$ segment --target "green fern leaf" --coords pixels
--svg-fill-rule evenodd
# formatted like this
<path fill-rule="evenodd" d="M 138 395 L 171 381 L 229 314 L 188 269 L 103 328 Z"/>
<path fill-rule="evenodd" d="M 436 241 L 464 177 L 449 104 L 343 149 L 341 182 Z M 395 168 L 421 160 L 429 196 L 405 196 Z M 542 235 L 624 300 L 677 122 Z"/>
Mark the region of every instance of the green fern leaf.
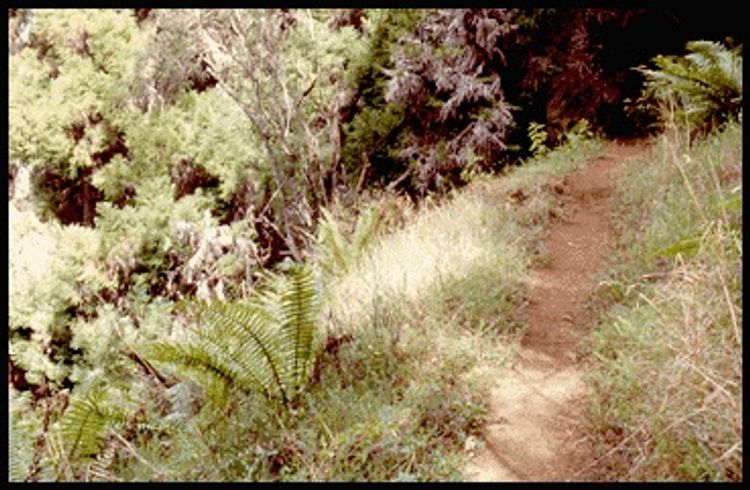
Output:
<path fill-rule="evenodd" d="M 218 386 L 228 388 L 235 387 L 247 392 L 259 391 L 269 400 L 280 400 L 286 407 L 297 393 L 306 385 L 313 351 L 312 347 L 318 304 L 313 273 L 309 266 L 291 265 L 286 276 L 269 275 L 270 287 L 250 302 L 208 303 L 198 302 L 181 306 L 181 310 L 193 313 L 199 323 L 198 327 L 188 332 L 186 338 L 176 345 L 164 342 L 155 343 L 150 346 L 146 355 L 156 361 L 174 364 L 191 373 L 208 378 L 210 388 Z"/>
<path fill-rule="evenodd" d="M 10 424 L 11 429 L 10 432 L 8 451 L 9 460 L 8 461 L 9 481 L 14 482 L 18 482 L 25 481 L 29 474 L 33 458 L 33 450 L 34 440 L 28 432 L 23 430 L 16 424 Z"/>
<path fill-rule="evenodd" d="M 686 56 L 657 56 L 652 60 L 658 69 L 647 69 L 642 67 L 638 69 L 647 78 L 644 90 L 644 100 L 650 98 L 665 102 L 671 99 L 677 101 L 679 110 L 689 121 L 697 126 L 715 125 L 739 114 L 742 108 L 742 57 L 737 51 L 727 49 L 720 43 L 709 41 L 693 41 L 687 43 L 686 47 L 689 52 Z"/>
<path fill-rule="evenodd" d="M 319 227 L 319 238 L 318 243 L 319 253 L 322 257 L 320 262 L 324 267 L 328 273 L 334 274 L 338 271 L 345 269 L 349 261 L 349 248 L 345 238 L 336 220 L 330 212 L 326 208 L 321 208 L 322 217 Z"/>
<path fill-rule="evenodd" d="M 102 388 L 94 388 L 83 396 L 72 401 L 60 421 L 59 431 L 68 453 L 68 459 L 73 460 L 74 456 L 87 457 L 97 454 L 99 450 L 109 424 L 116 422 L 124 422 L 127 414 L 120 408 L 115 405 L 113 400 L 108 399 L 105 392 Z"/>
<path fill-rule="evenodd" d="M 285 401 L 287 397 L 280 372 L 282 363 L 277 352 L 278 334 L 275 334 L 271 318 L 259 305 L 237 303 L 231 304 L 216 303 L 203 310 L 205 321 L 214 327 L 215 344 L 225 347 L 224 356 L 235 360 L 244 370 L 234 377 L 239 380 L 247 379 L 244 384 L 249 388 L 255 386 L 268 396 L 279 397 Z M 212 338 L 203 330 L 205 339 Z"/>
<path fill-rule="evenodd" d="M 289 381 L 291 388 L 295 391 L 306 383 L 306 377 L 312 350 L 312 344 L 317 308 L 313 273 L 311 268 L 304 266 L 293 266 L 289 271 L 288 281 L 280 292 L 279 297 L 281 328 L 282 334 L 286 340 L 286 344 L 294 350 L 286 355 L 291 356 Z"/>

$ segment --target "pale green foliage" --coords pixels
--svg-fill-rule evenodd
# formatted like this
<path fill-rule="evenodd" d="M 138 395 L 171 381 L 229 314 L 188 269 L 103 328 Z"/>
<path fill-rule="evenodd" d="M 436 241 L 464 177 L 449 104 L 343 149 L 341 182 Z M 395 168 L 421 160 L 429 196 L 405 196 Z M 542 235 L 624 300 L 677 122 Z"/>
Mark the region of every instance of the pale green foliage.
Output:
<path fill-rule="evenodd" d="M 382 219 L 380 211 L 377 206 L 371 205 L 361 211 L 356 218 L 350 233 L 342 229 L 342 225 L 332 212 L 325 208 L 321 208 L 322 217 L 319 222 L 316 249 L 316 262 L 326 276 L 332 278 L 345 274 L 349 267 L 357 261 L 375 237 Z"/>
<path fill-rule="evenodd" d="M 23 394 L 10 387 L 9 394 L 8 429 L 9 427 L 8 458 L 9 481 L 24 481 L 29 475 L 34 455 L 34 435 L 38 422 L 30 417 L 23 417 L 24 412 L 28 413 L 30 409 L 29 393 Z"/>
<path fill-rule="evenodd" d="M 71 305 L 78 305 L 102 288 L 111 284 L 98 258 L 99 236 L 93 230 L 77 226 L 62 227 L 54 223 L 40 223 L 30 211 L 20 211 L 10 202 L 9 287 L 9 324 L 11 332 L 21 328 L 31 329 L 31 341 L 11 342 L 10 350 L 13 361 L 26 370 L 29 381 L 38 382 L 43 374 L 50 380 L 60 382 L 69 372 L 69 368 L 61 364 L 54 364 L 43 352 L 56 337 L 64 337 L 69 326 L 66 311 Z"/>
<path fill-rule="evenodd" d="M 531 122 L 528 128 L 528 136 L 531 141 L 530 150 L 533 156 L 541 156 L 548 152 L 549 148 L 546 144 L 548 138 L 548 134 L 543 123 Z"/>
<path fill-rule="evenodd" d="M 742 55 L 740 49 L 729 49 L 720 43 L 709 41 L 693 41 L 686 44 L 689 54 L 682 56 L 657 56 L 652 60 L 658 69 L 637 68 L 646 78 L 644 97 L 654 99 L 666 106 L 664 110 L 669 111 L 663 118 L 668 122 L 675 122 L 672 118 L 676 116 L 676 122 L 681 124 L 686 121 L 695 127 L 716 126 L 731 118 L 735 118 L 740 114 L 742 107 Z"/>
<path fill-rule="evenodd" d="M 176 118 L 178 124 L 175 133 L 179 145 L 173 163 L 183 159 L 187 159 L 206 168 L 209 173 L 219 178 L 219 197 L 227 202 L 242 183 L 248 180 L 259 184 L 270 177 L 267 160 L 261 148 L 261 144 L 250 123 L 233 101 L 218 89 L 210 89 L 199 94 L 191 93 L 184 96 L 183 105 L 166 116 Z M 162 128 L 157 122 L 156 127 Z"/>
<path fill-rule="evenodd" d="M 196 316 L 201 325 L 184 333 L 186 337 L 177 343 L 158 342 L 149 347 L 150 357 L 161 362 L 171 363 L 202 376 L 207 390 L 220 397 L 218 401 L 225 401 L 226 391 L 217 388 L 235 387 L 248 392 L 259 391 L 270 400 L 277 400 L 288 406 L 307 384 L 314 352 L 313 345 L 314 330 L 317 323 L 317 297 L 312 270 L 304 266 L 292 266 L 286 276 L 275 276 L 268 290 L 249 302 L 223 303 L 219 302 L 186 304 L 187 309 Z"/>
<path fill-rule="evenodd" d="M 174 201 L 174 186 L 165 175 L 143 181 L 133 204 L 119 209 L 107 202 L 101 203 L 97 206 L 98 217 L 96 219 L 97 230 L 102 234 L 101 252 L 106 255 L 109 263 L 118 262 L 128 263 L 136 261 L 153 268 L 160 264 L 164 256 L 171 247 L 170 232 L 177 223 L 186 221 L 195 222 L 201 220 L 204 210 L 209 208 L 209 200 L 199 192 Z M 136 262 L 128 267 L 135 268 Z"/>
<path fill-rule="evenodd" d="M 247 119 L 231 100 L 218 89 L 210 89 L 201 93 L 189 92 L 181 95 L 173 104 L 149 113 L 125 128 L 125 139 L 130 148 L 128 160 L 117 156 L 93 175 L 93 183 L 103 191 L 108 200 L 117 200 L 127 187 L 137 189 L 142 181 L 162 175 L 170 176 L 180 172 L 178 165 L 181 161 L 203 166 L 210 174 L 219 178 L 219 199 L 229 200 L 238 187 L 247 180 L 259 181 L 267 177 L 267 163 Z"/>
<path fill-rule="evenodd" d="M 41 59 L 28 47 L 10 58 L 10 86 L 9 109 L 10 123 L 13 128 L 9 135 L 10 156 L 36 166 L 58 164 L 72 177 L 79 168 L 93 165 L 92 155 L 103 148 L 128 111 L 123 111 L 129 86 L 136 69 L 136 55 L 145 46 L 145 35 L 137 29 L 131 13 L 113 10 L 40 10 L 33 13 L 33 35 L 35 43 L 50 46 Z M 65 133 L 75 124 L 84 124 L 88 129 L 77 143 Z M 86 116 L 97 113 L 105 118 L 96 124 L 86 120 Z"/>

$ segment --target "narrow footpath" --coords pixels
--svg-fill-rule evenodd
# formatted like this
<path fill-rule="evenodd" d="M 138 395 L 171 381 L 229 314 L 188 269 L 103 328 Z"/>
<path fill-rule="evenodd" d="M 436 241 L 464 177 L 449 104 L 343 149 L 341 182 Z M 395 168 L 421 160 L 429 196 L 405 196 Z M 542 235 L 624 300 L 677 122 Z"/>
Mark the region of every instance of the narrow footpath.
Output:
<path fill-rule="evenodd" d="M 488 418 L 484 434 L 484 447 L 476 453 L 465 472 L 470 481 L 580 481 L 586 479 L 585 468 L 591 453 L 583 427 L 587 392 L 584 376 L 583 360 L 577 358 L 578 343 L 595 321 L 595 314 L 586 307 L 595 286 L 595 276 L 604 266 L 610 251 L 613 234 L 610 219 L 613 204 L 612 199 L 620 171 L 624 165 L 644 151 L 644 145 L 625 145 L 608 141 L 600 155 L 584 167 L 566 175 L 556 189 L 560 194 L 567 218 L 550 223 L 541 241 L 549 259 L 532 271 L 530 293 L 523 314 L 528 328 L 515 359 L 493 389 Z"/>

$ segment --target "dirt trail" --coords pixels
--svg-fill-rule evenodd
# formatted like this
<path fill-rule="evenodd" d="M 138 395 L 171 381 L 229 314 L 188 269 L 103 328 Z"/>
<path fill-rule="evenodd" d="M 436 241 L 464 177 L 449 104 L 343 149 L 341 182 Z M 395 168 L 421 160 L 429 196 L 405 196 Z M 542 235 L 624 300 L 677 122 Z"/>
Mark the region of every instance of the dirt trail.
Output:
<path fill-rule="evenodd" d="M 587 310 L 586 303 L 594 288 L 594 276 L 602 268 L 609 251 L 612 234 L 609 218 L 617 177 L 623 164 L 643 151 L 642 145 L 625 145 L 609 142 L 600 156 L 584 167 L 565 176 L 556 190 L 562 192 L 561 197 L 568 218 L 553 223 L 548 227 L 542 242 L 549 259 L 547 263 L 534 269 L 528 303 L 523 313 L 528 327 L 514 364 L 501 376 L 493 390 L 484 438 L 485 445 L 471 461 L 466 473 L 471 481 L 565 481 L 586 479 L 582 470 L 591 453 L 581 428 L 587 388 L 583 379 L 584 369 L 576 354 L 578 342 L 594 321 L 593 312 Z"/>

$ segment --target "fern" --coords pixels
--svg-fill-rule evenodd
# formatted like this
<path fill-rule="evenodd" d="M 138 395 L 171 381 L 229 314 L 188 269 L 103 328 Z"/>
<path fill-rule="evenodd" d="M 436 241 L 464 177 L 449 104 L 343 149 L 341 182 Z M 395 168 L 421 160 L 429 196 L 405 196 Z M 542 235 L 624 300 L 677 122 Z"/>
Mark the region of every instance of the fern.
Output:
<path fill-rule="evenodd" d="M 287 284 L 280 289 L 278 298 L 280 308 L 281 332 L 286 340 L 285 344 L 293 348 L 292 359 L 292 371 L 288 375 L 287 383 L 294 393 L 305 384 L 309 371 L 309 364 L 311 359 L 313 334 L 317 307 L 313 275 L 310 269 L 291 269 Z"/>
<path fill-rule="evenodd" d="M 352 248 L 357 256 L 371 243 L 372 239 L 376 234 L 381 219 L 381 215 L 375 207 L 369 207 L 361 213 L 352 236 L 351 242 Z"/>
<path fill-rule="evenodd" d="M 652 60 L 658 69 L 636 68 L 647 77 L 642 101 L 653 100 L 663 104 L 672 101 L 676 103 L 679 116 L 697 127 L 716 126 L 731 118 L 738 116 L 742 109 L 742 56 L 738 50 L 729 50 L 719 42 L 705 41 L 693 41 L 687 43 L 686 48 L 690 53 L 684 56 L 657 56 Z"/>
<path fill-rule="evenodd" d="M 29 475 L 33 461 L 35 440 L 34 432 L 37 419 L 27 415 L 32 414 L 30 396 L 29 392 L 21 393 L 11 385 L 8 391 L 9 397 L 8 426 L 9 430 L 8 453 L 9 458 L 8 475 L 10 481 L 25 481 Z"/>
<path fill-rule="evenodd" d="M 206 388 L 215 389 L 220 386 L 219 394 L 225 394 L 229 388 L 236 387 L 246 392 L 260 392 L 269 400 L 279 401 L 288 407 L 307 383 L 313 351 L 312 344 L 318 306 L 312 269 L 307 266 L 292 265 L 285 276 L 273 276 L 270 288 L 249 302 L 213 303 L 198 302 L 186 304 L 186 309 L 194 314 L 198 322 L 197 328 L 189 331 L 187 337 L 177 344 L 162 342 L 153 344 L 148 355 L 156 361 L 174 365 L 203 378 Z M 220 401 L 223 396 L 216 396 L 213 401 Z"/>
<path fill-rule="evenodd" d="M 8 454 L 9 458 L 8 463 L 8 475 L 10 481 L 25 481 L 29 475 L 33 459 L 34 438 L 23 426 L 12 422 L 8 425 L 11 428 L 9 436 Z"/>
<path fill-rule="evenodd" d="M 108 427 L 112 424 L 124 422 L 127 418 L 127 413 L 123 406 L 119 404 L 121 400 L 115 400 L 102 386 L 96 386 L 80 397 L 73 400 L 60 421 L 59 432 L 66 449 L 68 461 L 73 461 L 78 457 L 84 458 L 96 455 L 99 451 Z"/>
<path fill-rule="evenodd" d="M 336 220 L 328 209 L 321 208 L 322 217 L 319 223 L 318 232 L 318 262 L 325 273 L 330 276 L 334 276 L 347 268 L 350 261 L 350 248 Z"/>
<path fill-rule="evenodd" d="M 381 214 L 375 206 L 370 206 L 361 211 L 354 225 L 354 229 L 348 238 L 342 230 L 338 222 L 331 212 L 324 208 L 321 209 L 322 217 L 319 223 L 316 255 L 318 263 L 324 274 L 329 277 L 337 277 L 343 274 L 357 261 L 376 235 L 381 221 Z"/>

